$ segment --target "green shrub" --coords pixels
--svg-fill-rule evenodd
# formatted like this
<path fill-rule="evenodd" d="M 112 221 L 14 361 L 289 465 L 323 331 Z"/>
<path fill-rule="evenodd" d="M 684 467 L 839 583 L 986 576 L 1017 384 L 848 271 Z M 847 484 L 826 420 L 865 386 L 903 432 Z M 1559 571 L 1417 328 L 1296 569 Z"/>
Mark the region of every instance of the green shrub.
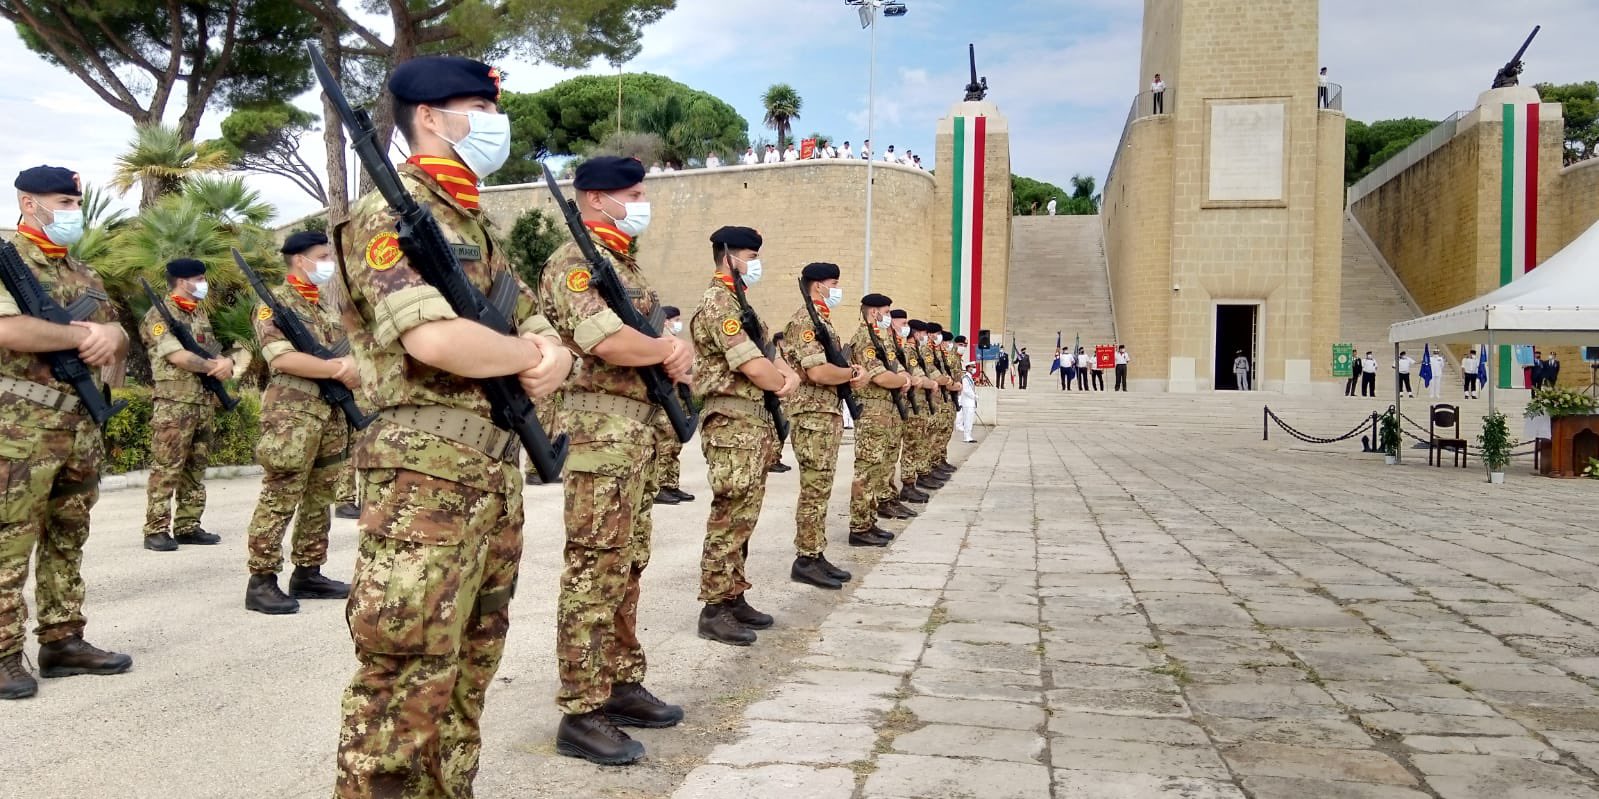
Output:
<path fill-rule="evenodd" d="M 105 454 L 103 471 L 107 474 L 120 474 L 149 467 L 150 457 L 152 402 L 150 388 L 137 386 L 113 390 L 113 400 L 127 400 L 128 407 L 110 419 L 104 433 Z M 254 445 L 259 436 L 260 408 L 259 395 L 252 391 L 229 388 L 240 401 L 233 411 L 218 413 L 210 460 L 212 466 L 254 464 Z"/>

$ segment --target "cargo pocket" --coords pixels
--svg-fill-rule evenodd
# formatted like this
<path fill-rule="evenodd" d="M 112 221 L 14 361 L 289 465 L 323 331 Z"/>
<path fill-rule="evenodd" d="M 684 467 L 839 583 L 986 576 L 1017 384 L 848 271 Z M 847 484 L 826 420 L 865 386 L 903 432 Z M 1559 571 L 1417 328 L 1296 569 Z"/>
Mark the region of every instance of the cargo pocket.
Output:
<path fill-rule="evenodd" d="M 770 452 L 766 444 L 768 433 L 749 423 L 724 416 L 716 416 L 702 428 L 703 451 L 707 461 L 709 482 L 713 492 L 719 495 L 739 494 L 746 492 L 765 479 Z"/>
<path fill-rule="evenodd" d="M 566 462 L 565 520 L 568 543 L 595 549 L 618 549 L 627 545 L 636 523 L 635 514 L 640 505 L 643 488 L 643 471 L 649 460 L 649 450 L 640 446 L 624 446 L 612 444 L 575 445 Z"/>
<path fill-rule="evenodd" d="M 32 442 L 8 438 L 0 438 L 0 524 L 15 524 L 26 520 L 29 516 L 32 494 L 30 487 L 32 469 L 29 462 L 33 451 Z"/>
<path fill-rule="evenodd" d="M 445 655 L 458 651 L 462 630 L 474 608 L 481 576 L 477 568 L 481 540 L 467 538 L 486 495 L 483 491 L 443 479 L 405 470 L 372 470 L 367 473 L 369 498 L 377 498 L 362 509 L 361 565 L 346 610 L 353 641 L 361 651 L 397 655 Z"/>

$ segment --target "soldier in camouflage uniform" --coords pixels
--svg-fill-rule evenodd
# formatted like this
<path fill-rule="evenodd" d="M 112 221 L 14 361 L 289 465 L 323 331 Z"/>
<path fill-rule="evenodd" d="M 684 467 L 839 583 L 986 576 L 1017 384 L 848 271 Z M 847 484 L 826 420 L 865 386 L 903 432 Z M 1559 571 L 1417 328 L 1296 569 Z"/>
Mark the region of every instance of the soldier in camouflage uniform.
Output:
<path fill-rule="evenodd" d="M 254 332 L 272 376 L 262 402 L 260 437 L 254 454 L 265 471 L 258 503 L 248 529 L 249 579 L 245 600 L 246 609 L 267 614 L 295 613 L 299 608 L 297 598 L 343 599 L 348 595 L 348 585 L 321 575 L 320 568 L 326 561 L 331 504 L 348 459 L 350 426 L 342 410 L 323 400 L 315 379 L 335 379 L 354 389 L 360 384 L 354 356 L 325 359 L 295 350 L 280 329 L 272 308 L 259 302 L 253 312 Z M 336 275 L 336 263 L 326 234 L 304 230 L 289 236 L 281 250 L 288 265 L 284 284 L 271 289 L 280 309 L 295 314 L 322 345 L 332 348 L 347 338 L 324 287 Z M 286 595 L 276 580 L 282 566 L 282 538 L 291 520 L 295 520 L 291 557 L 295 566 Z"/>
<path fill-rule="evenodd" d="M 695 496 L 682 490 L 680 484 L 682 442 L 678 441 L 663 413 L 658 419 L 659 432 L 656 438 L 655 453 L 656 482 L 659 488 L 653 500 L 657 504 L 676 504 L 693 501 Z M 684 326 L 679 307 L 663 306 L 664 323 L 663 334 L 677 336 L 682 334 Z"/>
<path fill-rule="evenodd" d="M 671 379 L 683 382 L 693 364 L 693 348 L 676 336 L 653 337 L 627 326 L 590 284 L 592 268 L 574 241 L 553 252 L 541 276 L 538 293 L 547 317 L 569 345 L 590 356 L 562 394 L 562 428 L 571 438 L 564 479 L 565 527 L 564 566 L 557 605 L 556 644 L 560 682 L 557 704 L 563 715 L 555 744 L 559 753 L 613 766 L 633 762 L 644 755 L 644 747 L 615 725 L 670 727 L 682 720 L 682 708 L 662 702 L 642 686 L 647 664 L 636 630 L 641 575 L 649 560 L 658 409 L 649 400 L 644 383 L 634 367 L 660 364 Z M 660 303 L 629 252 L 634 237 L 644 231 L 651 213 L 643 183 L 645 170 L 636 160 L 605 156 L 580 163 L 573 182 L 574 200 L 600 254 L 612 262 L 638 312 L 656 317 Z"/>
<path fill-rule="evenodd" d="M 203 530 L 199 524 L 207 501 L 204 480 L 214 431 L 218 399 L 201 385 L 201 374 L 223 380 L 233 377 L 233 359 L 217 354 L 205 358 L 184 349 L 157 308 L 149 308 L 141 325 L 141 337 L 150 359 L 154 386 L 151 425 L 151 465 L 147 488 L 147 518 L 143 529 L 145 549 L 156 551 L 175 551 L 179 544 L 212 545 L 219 543 L 221 537 Z M 208 315 L 198 304 L 209 295 L 204 263 L 196 259 L 179 257 L 165 266 L 170 295 L 161 298 L 176 321 L 187 326 L 201 348 L 211 351 L 218 347 Z M 175 498 L 176 518 L 171 507 Z"/>
<path fill-rule="evenodd" d="M 695 396 L 703 400 L 701 440 L 713 496 L 702 553 L 699 599 L 704 605 L 697 623 L 700 638 L 744 647 L 756 641 L 755 630 L 771 627 L 773 618 L 751 607 L 743 595 L 750 588 L 745 567 L 749 539 L 759 518 L 768 470 L 778 443 L 772 417 L 762 404 L 765 390 L 787 398 L 799 384 L 801 378 L 781 359 L 768 359 L 746 328 L 733 281 L 740 278 L 747 287 L 759 281 L 763 272 L 759 254 L 763 238 L 753 228 L 730 226 L 717 229 L 710 238 L 716 270 L 689 325 L 696 352 L 694 374 Z"/>
<path fill-rule="evenodd" d="M 359 500 L 355 478 L 355 468 L 350 460 L 346 459 L 343 466 L 339 472 L 335 497 L 337 504 L 334 510 L 334 515 L 339 518 L 352 519 L 359 519 Z"/>
<path fill-rule="evenodd" d="M 938 361 L 944 380 L 941 384 L 945 386 L 949 398 L 939 406 L 940 424 L 935 438 L 931 474 L 946 481 L 957 469 L 948 462 L 948 448 L 953 435 L 958 407 L 958 396 L 961 390 L 960 368 L 954 357 L 954 335 L 937 323 L 929 323 L 929 329 L 933 339 L 934 356 Z"/>
<path fill-rule="evenodd" d="M 341 316 L 354 344 L 365 402 L 380 417 L 359 435 L 353 452 L 362 490 L 358 557 L 345 613 L 359 666 L 343 696 L 336 785 L 337 797 L 469 797 L 478 766 L 485 695 L 502 657 L 522 547 L 522 486 L 517 435 L 491 423 L 491 408 L 476 378 L 517 376 L 530 397 L 546 396 L 570 373 L 573 357 L 537 312 L 534 294 L 518 282 L 511 315 L 521 335 L 507 335 L 457 315 L 439 290 L 427 283 L 399 248 L 391 210 L 375 191 L 360 199 L 334 234 L 349 302 Z M 397 124 L 413 156 L 399 168 L 403 186 L 433 214 L 467 281 L 487 295 L 496 279 L 517 275 L 478 204 L 477 184 L 509 157 L 508 120 L 498 113 L 499 71 L 460 57 L 422 57 L 400 64 L 389 80 Z"/>
<path fill-rule="evenodd" d="M 945 389 L 953 383 L 944 375 L 936 358 L 937 350 L 934 342 L 939 340 L 933 324 L 918 320 L 911 320 L 913 343 L 917 351 L 917 364 L 924 367 L 926 377 L 935 387 L 931 393 L 931 411 L 924 423 L 924 434 L 916 442 L 915 478 L 913 484 L 924 492 L 938 490 L 946 485 L 946 479 L 934 473 L 934 465 L 939 460 L 940 442 L 948 437 L 943 431 L 947 411 L 951 406 L 946 398 Z"/>
<path fill-rule="evenodd" d="M 786 326 L 784 355 L 789 365 L 802 376 L 802 384 L 786 402 L 795 454 L 800 468 L 800 491 L 795 514 L 795 561 L 791 568 L 791 580 L 829 589 L 840 589 L 852 574 L 830 563 L 825 556 L 826 540 L 825 519 L 842 439 L 842 417 L 836 387 L 849 382 L 857 391 L 866 385 L 867 371 L 859 366 L 840 367 L 829 364 L 810 310 L 802 306 Z M 808 263 L 801 275 L 816 318 L 837 347 L 844 343 L 831 323 L 830 312 L 843 298 L 838 283 L 841 271 L 835 263 Z"/>
<path fill-rule="evenodd" d="M 12 294 L 0 287 L 0 699 L 22 699 L 37 693 L 37 682 L 22 661 L 27 613 L 23 595 L 31 555 L 37 550 L 36 587 L 40 671 L 46 678 L 85 674 L 117 674 L 131 668 L 130 656 L 103 651 L 84 641 L 82 558 L 92 510 L 97 498 L 102 447 L 101 431 L 87 414 L 72 387 L 55 379 L 48 363 L 36 354 L 74 349 L 88 367 L 119 367 L 130 344 L 93 269 L 69 256 L 66 249 L 82 235 L 81 190 L 77 174 L 60 167 L 41 166 L 22 171 L 15 182 L 22 214 L 15 241 L 18 256 L 62 307 L 87 296 L 99 303 L 88 320 L 61 325 L 26 316 Z"/>
<path fill-rule="evenodd" d="M 926 503 L 930 496 L 915 487 L 917 442 L 926 435 L 926 427 L 932 412 L 926 405 L 923 390 L 932 385 L 917 362 L 908 314 L 904 309 L 895 308 L 890 312 L 893 341 L 889 346 L 896 348 L 896 354 L 903 357 L 902 366 L 911 378 L 911 384 L 906 393 L 907 407 L 913 411 L 900 427 L 891 446 L 891 459 L 898 464 L 899 489 L 893 490 L 894 468 L 890 469 L 889 493 L 883 498 L 887 517 L 896 518 L 910 518 L 919 514 L 903 503 Z"/>
<path fill-rule="evenodd" d="M 902 368 L 889 342 L 891 300 L 882 294 L 869 294 L 862 298 L 862 320 L 851 342 L 851 362 L 866 372 L 868 383 L 856 394 L 862 405 L 862 417 L 855 419 L 854 475 L 851 489 L 849 545 L 854 546 L 886 546 L 894 536 L 875 523 L 881 504 L 890 493 L 895 462 L 898 456 L 898 439 L 902 424 L 892 400 L 892 392 L 905 392 L 913 380 Z M 875 326 L 877 338 L 885 348 L 880 350 L 872 338 L 869 326 Z"/>

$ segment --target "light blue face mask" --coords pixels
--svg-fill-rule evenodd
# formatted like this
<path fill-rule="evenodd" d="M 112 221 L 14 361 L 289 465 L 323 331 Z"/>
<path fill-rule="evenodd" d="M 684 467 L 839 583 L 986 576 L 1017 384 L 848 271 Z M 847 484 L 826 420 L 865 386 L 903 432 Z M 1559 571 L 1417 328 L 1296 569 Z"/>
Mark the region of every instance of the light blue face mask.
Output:
<path fill-rule="evenodd" d="M 843 298 L 843 290 L 839 287 L 833 287 L 828 289 L 824 302 L 828 308 L 833 308 L 840 304 Z"/>
<path fill-rule="evenodd" d="M 51 242 L 63 246 L 70 246 L 81 240 L 84 232 L 83 214 L 81 210 L 75 209 L 55 209 L 50 223 L 41 226 L 41 230 L 48 236 Z"/>
<path fill-rule="evenodd" d="M 502 167 L 508 159 L 511 149 L 511 127 L 508 115 L 478 111 L 462 112 L 445 109 L 434 109 L 444 113 L 468 116 L 469 131 L 461 140 L 450 142 L 463 163 L 482 180 Z"/>
<path fill-rule="evenodd" d="M 197 301 L 202 301 L 207 298 L 209 291 L 209 285 L 207 281 L 202 281 L 195 284 L 191 290 L 192 298 Z"/>

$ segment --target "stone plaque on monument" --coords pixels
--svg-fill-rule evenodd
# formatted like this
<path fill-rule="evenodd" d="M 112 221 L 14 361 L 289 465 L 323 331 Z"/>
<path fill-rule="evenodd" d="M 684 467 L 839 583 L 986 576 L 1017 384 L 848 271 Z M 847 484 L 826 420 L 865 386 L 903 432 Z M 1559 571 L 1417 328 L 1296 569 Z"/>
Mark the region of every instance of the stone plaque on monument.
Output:
<path fill-rule="evenodd" d="M 1207 201 L 1215 203 L 1280 203 L 1284 200 L 1285 146 L 1285 105 L 1280 102 L 1262 102 L 1240 103 L 1223 102 L 1210 104 L 1208 147 L 1208 182 Z"/>

